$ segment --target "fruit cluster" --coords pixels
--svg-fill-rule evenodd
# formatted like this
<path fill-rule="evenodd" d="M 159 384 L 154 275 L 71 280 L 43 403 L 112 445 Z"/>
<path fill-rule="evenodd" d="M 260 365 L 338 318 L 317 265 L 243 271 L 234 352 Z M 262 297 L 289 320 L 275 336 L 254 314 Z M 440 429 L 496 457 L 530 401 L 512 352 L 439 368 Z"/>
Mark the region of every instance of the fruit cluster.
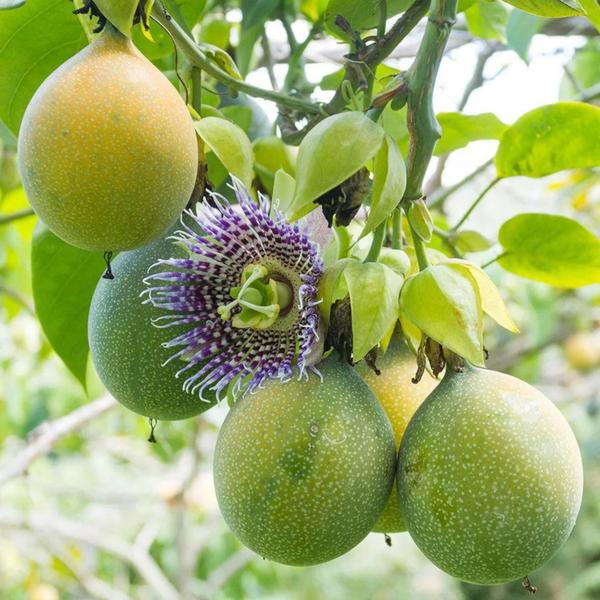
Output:
<path fill-rule="evenodd" d="M 410 381 L 417 364 L 401 336 L 394 337 L 388 350 L 378 358 L 379 375 L 361 364 L 355 369 L 333 353 L 323 359 L 324 322 L 319 313 L 319 281 L 323 271 L 317 245 L 299 226 L 290 224 L 264 198 L 256 204 L 248 191 L 236 182 L 237 206 L 217 197 L 182 216 L 181 226 L 175 225 L 192 193 L 198 168 L 197 134 L 185 105 L 170 83 L 119 33 L 109 26 L 89 47 L 63 65 L 41 86 L 27 109 L 19 140 L 20 167 L 27 195 L 40 218 L 61 238 L 86 250 L 123 251 L 111 265 L 117 278 L 99 280 L 89 314 L 89 341 L 95 367 L 109 391 L 125 406 L 152 419 L 180 419 L 197 415 L 225 397 L 235 400 L 219 434 L 214 457 L 215 488 L 224 518 L 241 541 L 266 558 L 291 565 L 310 565 L 330 560 L 355 547 L 371 530 L 387 533 L 408 530 L 418 546 L 438 567 L 465 581 L 492 585 L 523 577 L 546 562 L 569 536 L 581 505 L 582 464 L 575 438 L 561 413 L 540 392 L 512 377 L 472 366 L 448 367 L 441 383 L 426 374 L 417 386 Z"/>

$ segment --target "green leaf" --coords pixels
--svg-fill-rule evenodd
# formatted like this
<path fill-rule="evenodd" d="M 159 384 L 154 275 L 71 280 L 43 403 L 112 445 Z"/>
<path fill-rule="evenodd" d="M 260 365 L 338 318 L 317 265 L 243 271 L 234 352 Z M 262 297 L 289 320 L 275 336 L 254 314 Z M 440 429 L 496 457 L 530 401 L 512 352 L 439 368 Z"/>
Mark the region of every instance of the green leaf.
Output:
<path fill-rule="evenodd" d="M 253 156 L 252 145 L 248 137 L 240 127 L 228 120 L 215 117 L 206 117 L 194 123 L 198 133 L 203 140 L 225 167 L 229 173 L 239 178 L 246 187 L 250 188 L 253 180 Z"/>
<path fill-rule="evenodd" d="M 114 27 L 127 37 L 131 37 L 131 32 L 133 20 L 138 3 L 138 0 L 94 0 L 100 11 Z"/>
<path fill-rule="evenodd" d="M 47 76 L 65 61 L 85 46 L 87 39 L 76 17 L 71 14 L 72 5 L 64 0 L 29 0 L 24 6 L 16 10 L 3 13 L 0 22 L 0 112 L 0 118 L 16 136 L 26 107 L 34 93 Z"/>
<path fill-rule="evenodd" d="M 403 197 L 406 186 L 406 168 L 402 155 L 393 139 L 386 135 L 383 143 L 374 160 L 374 177 L 370 212 L 360 237 L 361 238 L 368 234 L 389 217 L 392 211 Z"/>
<path fill-rule="evenodd" d="M 438 113 L 437 118 L 442 128 L 442 135 L 435 148 L 435 155 L 443 155 L 464 147 L 473 141 L 484 140 L 499 140 L 508 128 L 494 113 L 484 113 L 476 115 L 468 115 L 452 112 L 450 113 Z"/>
<path fill-rule="evenodd" d="M 296 164 L 297 182 L 293 218 L 300 218 L 317 206 L 312 201 L 341 183 L 357 171 L 377 153 L 385 136 L 383 130 L 361 112 L 347 112 L 328 117 L 315 126 L 305 137 L 300 145 Z"/>
<path fill-rule="evenodd" d="M 556 18 L 565 17 L 570 17 L 584 14 L 581 5 L 577 0 L 504 0 L 509 4 L 526 12 L 544 17 Z"/>
<path fill-rule="evenodd" d="M 486 39 L 490 39 L 504 41 L 506 37 L 506 28 L 508 20 L 508 11 L 505 6 L 495 0 L 480 0 L 465 11 L 465 15 L 469 30 L 474 36 Z"/>
<path fill-rule="evenodd" d="M 463 12 L 479 1 L 477 0 L 459 0 L 458 3 L 457 9 L 457 13 Z"/>
<path fill-rule="evenodd" d="M 85 388 L 87 358 L 89 350 L 87 332 L 88 311 L 96 285 L 105 268 L 101 254 L 81 250 L 62 241 L 41 224 L 35 232 L 32 244 L 32 286 L 36 312 L 43 330 L 51 345 L 68 368 Z"/>
<path fill-rule="evenodd" d="M 483 345 L 483 316 L 481 302 L 476 281 L 466 270 L 448 263 L 431 266 L 409 278 L 403 286 L 400 301 L 401 310 L 411 322 L 429 337 L 476 365 L 484 366 Z"/>
<path fill-rule="evenodd" d="M 263 186 L 269 195 L 273 193 L 274 175 L 280 168 L 292 176 L 296 173 L 293 163 L 294 159 L 291 148 L 285 145 L 281 139 L 275 136 L 257 138 L 253 143 L 253 148 L 255 160 L 255 169 Z"/>
<path fill-rule="evenodd" d="M 380 252 L 378 262 L 384 264 L 396 272 L 400 275 L 405 276 L 409 272 L 411 264 L 409 255 L 403 250 L 383 247 Z"/>
<path fill-rule="evenodd" d="M 278 169 L 274 175 L 272 198 L 274 201 L 279 203 L 279 210 L 286 215 L 287 215 L 292 202 L 295 188 L 295 179 L 285 171 L 282 169 Z"/>
<path fill-rule="evenodd" d="M 398 303 L 403 281 L 403 277 L 383 264 L 379 263 L 362 263 L 355 261 L 350 261 L 342 271 L 347 285 L 350 298 L 352 317 L 353 347 L 353 360 L 357 362 L 363 359 L 370 349 L 376 346 L 398 319 Z"/>
<path fill-rule="evenodd" d="M 471 274 L 476 282 L 481 300 L 482 310 L 500 325 L 509 331 L 516 333 L 520 332 L 510 315 L 496 286 L 486 273 L 482 269 L 467 261 L 455 259 L 449 259 L 448 262 L 466 270 Z"/>
<path fill-rule="evenodd" d="M 250 65 L 253 49 L 256 42 L 262 34 L 265 22 L 273 17 L 280 0 L 241 0 L 240 4 L 242 11 L 242 19 L 240 35 L 240 41 L 236 51 L 236 56 L 239 70 L 243 76 L 247 75 Z"/>
<path fill-rule="evenodd" d="M 450 242 L 462 253 L 472 253 L 481 252 L 488 249 L 493 245 L 487 238 L 477 231 L 467 230 L 460 230 L 455 232 L 450 232 Z"/>
<path fill-rule="evenodd" d="M 167 10 L 173 17 L 186 31 L 190 35 L 192 30 L 200 18 L 206 6 L 206 0 L 163 0 L 163 4 Z"/>
<path fill-rule="evenodd" d="M 500 266 L 515 274 L 561 288 L 574 288 L 596 283 L 600 283 L 600 241 L 598 237 L 577 222 L 564 216 L 531 213 L 519 215 L 504 223 L 499 232 L 499 240 L 506 254 L 499 259 Z"/>
<path fill-rule="evenodd" d="M 21 6 L 25 3 L 26 0 L 0 0 L 0 10 L 5 10 L 17 8 Z"/>
<path fill-rule="evenodd" d="M 319 296 L 323 299 L 319 307 L 321 315 L 325 323 L 329 323 L 331 308 L 336 301 L 344 298 L 348 292 L 345 280 L 341 279 L 342 274 L 344 270 L 349 264 L 354 263 L 360 264 L 353 258 L 345 258 L 335 262 L 328 268 L 325 271 L 319 282 Z"/>
<path fill-rule="evenodd" d="M 529 48 L 534 35 L 538 33 L 544 24 L 543 18 L 517 9 L 513 9 L 510 14 L 507 27 L 507 40 L 508 46 L 514 50 L 526 63 L 528 59 Z"/>
<path fill-rule="evenodd" d="M 385 132 L 393 138 L 404 156 L 408 153 L 409 139 L 409 134 L 407 124 L 407 107 L 398 110 L 394 110 L 389 103 L 383 110 L 380 122 Z"/>
<path fill-rule="evenodd" d="M 379 1 L 367 0 L 330 0 L 325 11 L 325 26 L 331 33 L 338 37 L 346 38 L 346 36 L 335 23 L 335 17 L 339 15 L 343 16 L 349 23 L 352 29 L 360 31 L 377 27 L 380 15 L 379 5 Z M 386 0 L 386 17 L 389 18 L 405 10 L 414 3 L 414 0 Z"/>
<path fill-rule="evenodd" d="M 423 199 L 419 199 L 419 200 L 411 202 L 407 214 L 408 221 L 412 229 L 420 239 L 428 243 L 431 242 L 433 230 L 433 222 L 432 217 Z"/>
<path fill-rule="evenodd" d="M 252 112 L 250 108 L 246 106 L 232 105 L 221 107 L 220 112 L 223 116 L 237 125 L 245 132 L 248 132 L 252 122 Z"/>
<path fill-rule="evenodd" d="M 585 12 L 587 17 L 600 33 L 600 4 L 595 0 L 579 0 L 579 3 Z"/>
<path fill-rule="evenodd" d="M 202 20 L 202 24 L 198 32 L 197 38 L 199 43 L 204 43 L 213 45 L 225 50 L 229 47 L 232 24 L 224 19 L 223 16 L 216 14 L 211 14 Z"/>
<path fill-rule="evenodd" d="M 496 156 L 496 166 L 499 177 L 524 176 L 537 178 L 568 169 L 600 166 L 600 108 L 588 104 L 573 102 L 562 102 L 534 109 L 521 117 L 515 124 L 508 128 L 501 140 Z"/>

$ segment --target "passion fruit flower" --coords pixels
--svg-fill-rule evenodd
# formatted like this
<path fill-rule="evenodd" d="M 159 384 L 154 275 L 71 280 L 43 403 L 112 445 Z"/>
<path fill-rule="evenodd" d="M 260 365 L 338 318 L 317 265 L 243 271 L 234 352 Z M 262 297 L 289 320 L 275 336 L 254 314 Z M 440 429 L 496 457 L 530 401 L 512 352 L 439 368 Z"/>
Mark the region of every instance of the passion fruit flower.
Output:
<path fill-rule="evenodd" d="M 188 374 L 183 386 L 189 393 L 198 393 L 202 399 L 204 390 L 214 390 L 220 399 L 228 390 L 235 397 L 246 391 L 255 390 L 269 378 L 285 381 L 292 377 L 296 367 L 299 377 L 306 376 L 320 356 L 318 281 L 324 269 L 317 245 L 298 224 L 290 224 L 266 197 L 260 195 L 257 204 L 240 181 L 233 179 L 233 186 L 239 205 L 232 205 L 223 196 L 213 193 L 193 211 L 186 211 L 181 221 L 183 227 L 171 238 L 188 250 L 189 257 L 161 259 L 151 269 L 157 270 L 145 279 L 149 302 L 164 314 L 153 318 L 153 324 L 160 328 L 177 328 L 177 335 L 162 346 L 178 350 L 166 361 L 181 360 L 185 363 L 176 375 Z"/>

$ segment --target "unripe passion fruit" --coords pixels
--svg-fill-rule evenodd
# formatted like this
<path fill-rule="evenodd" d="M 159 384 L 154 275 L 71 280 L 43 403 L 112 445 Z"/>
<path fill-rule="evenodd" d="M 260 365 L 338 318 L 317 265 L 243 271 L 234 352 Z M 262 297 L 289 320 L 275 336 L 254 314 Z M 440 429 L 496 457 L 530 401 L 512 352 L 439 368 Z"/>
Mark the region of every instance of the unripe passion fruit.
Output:
<path fill-rule="evenodd" d="M 47 78 L 34 95 L 24 115 L 19 136 L 19 165 L 28 199 L 40 217 L 56 235 L 76 246 L 90 250 L 122 250 L 138 247 L 163 235 L 175 221 L 189 199 L 195 183 L 198 156 L 196 134 L 185 104 L 169 81 L 125 37 L 110 26 L 89 46 L 70 59 Z"/>
<path fill-rule="evenodd" d="M 272 380 L 255 393 L 247 395 L 236 403 L 228 415 L 219 434 L 214 457 L 214 474 L 216 493 L 224 519 L 240 540 L 263 557 L 289 565 L 310 565 L 324 562 L 340 556 L 358 544 L 369 532 L 382 510 L 389 495 L 394 476 L 395 452 L 392 428 L 379 403 L 351 367 L 341 362 L 338 356 L 331 356 L 317 366 L 324 380 L 312 375 L 307 381 L 292 380 L 284 384 Z"/>
<path fill-rule="evenodd" d="M 410 534 L 423 553 L 439 567 L 459 579 L 478 584 L 498 584 L 523 577 L 546 562 L 567 539 L 575 523 L 582 497 L 582 466 L 580 453 L 573 433 L 559 410 L 539 391 L 514 377 L 488 370 L 467 367 L 464 373 L 449 371 L 440 384 L 419 408 L 410 422 L 401 444 L 398 469 L 398 482 L 400 503 Z"/>
<path fill-rule="evenodd" d="M 146 289 L 143 280 L 148 274 L 148 270 L 159 258 L 184 256 L 184 251 L 167 239 L 161 239 L 138 250 L 122 253 L 113 261 L 112 266 L 115 276 L 114 280 L 100 279 L 94 294 L 90 308 L 88 328 L 89 341 L 93 362 L 100 378 L 111 394 L 127 408 L 142 415 L 163 420 L 173 420 L 187 418 L 205 411 L 214 404 L 214 396 L 209 396 L 212 402 L 201 401 L 198 395 L 184 392 L 182 388 L 183 379 L 176 379 L 175 374 L 184 364 L 180 361 L 174 361 L 162 366 L 173 352 L 163 348 L 161 344 L 173 336 L 173 329 L 167 332 L 152 325 L 151 319 L 157 315 L 151 305 L 142 303 L 140 294 Z"/>
<path fill-rule="evenodd" d="M 417 371 L 417 364 L 414 356 L 401 338 L 394 337 L 386 353 L 378 355 L 376 363 L 381 375 L 378 375 L 363 361 L 356 366 L 359 375 L 369 386 L 382 405 L 393 427 L 397 450 L 408 423 L 416 410 L 438 383 L 429 373 L 425 372 L 419 384 L 413 384 L 412 379 Z M 397 486 L 394 485 L 382 514 L 373 528 L 375 532 L 391 533 L 405 531 L 406 525 L 400 509 Z"/>

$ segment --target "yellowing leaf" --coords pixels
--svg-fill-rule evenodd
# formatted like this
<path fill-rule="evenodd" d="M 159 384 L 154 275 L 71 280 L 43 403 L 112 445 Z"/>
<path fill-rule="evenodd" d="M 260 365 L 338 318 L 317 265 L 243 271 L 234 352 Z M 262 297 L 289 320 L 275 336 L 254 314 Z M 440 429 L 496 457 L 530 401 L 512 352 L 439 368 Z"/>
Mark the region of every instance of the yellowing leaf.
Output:
<path fill-rule="evenodd" d="M 517 216 L 504 223 L 499 232 L 499 240 L 504 250 L 504 254 L 499 260 L 500 265 L 505 269 L 515 274 L 562 288 L 575 288 L 600 282 L 600 239 L 576 221 L 562 216 L 530 213 Z"/>
<path fill-rule="evenodd" d="M 477 283 L 481 300 L 483 311 L 493 319 L 501 326 L 514 333 L 518 333 L 519 329 L 512 319 L 496 286 L 486 273 L 480 268 L 473 264 L 466 261 L 450 259 L 448 262 L 456 264 L 469 271 Z"/>
<path fill-rule="evenodd" d="M 524 176 L 537 178 L 568 169 L 600 166 L 600 108 L 588 104 L 576 102 L 560 102 L 532 110 L 524 115 L 503 134 L 496 156 L 496 166 L 499 177 Z"/>

